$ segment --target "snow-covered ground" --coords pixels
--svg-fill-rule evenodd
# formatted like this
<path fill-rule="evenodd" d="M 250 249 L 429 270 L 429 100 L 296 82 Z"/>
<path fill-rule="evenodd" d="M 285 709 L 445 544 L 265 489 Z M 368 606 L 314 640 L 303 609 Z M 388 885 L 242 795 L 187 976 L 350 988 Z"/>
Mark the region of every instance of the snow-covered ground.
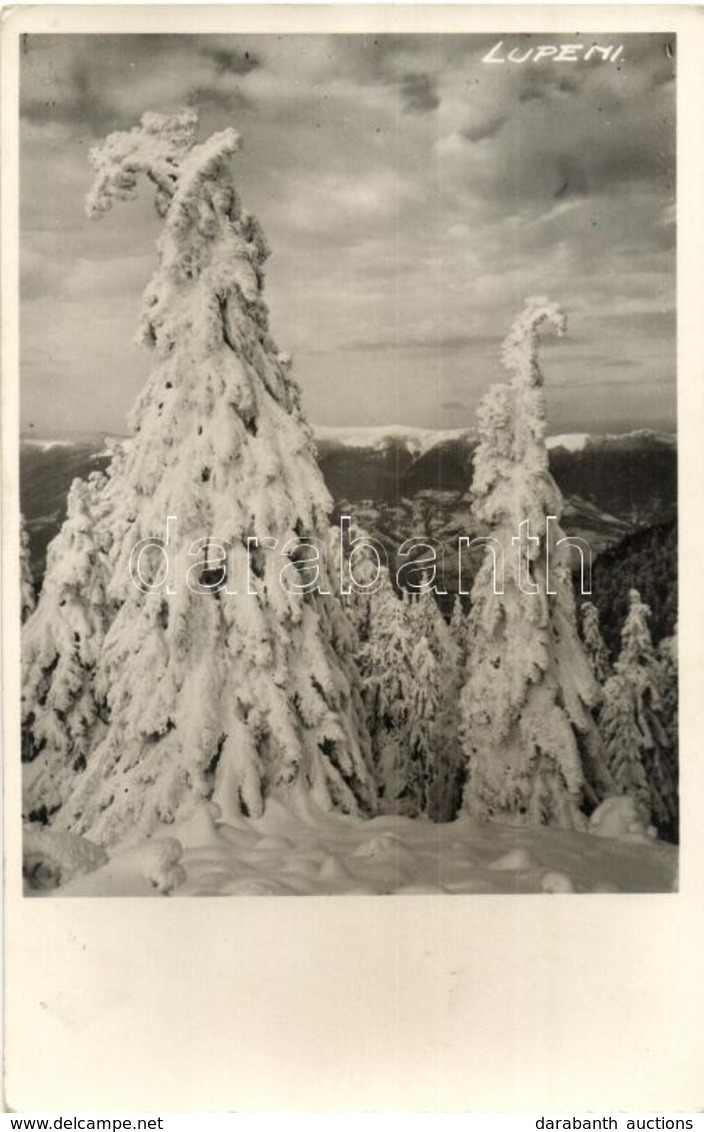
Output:
<path fill-rule="evenodd" d="M 69 853 L 69 869 L 93 867 L 58 888 L 41 889 L 37 896 L 206 896 L 328 894 L 513 893 L 664 892 L 676 887 L 677 849 L 638 832 L 628 833 L 621 811 L 606 814 L 601 833 L 617 832 L 617 837 L 540 828 L 516 827 L 466 818 L 444 825 L 394 816 L 366 820 L 311 812 L 299 817 L 270 800 L 264 817 L 254 822 L 243 818 L 220 823 L 215 806 L 205 802 L 188 824 L 164 827 L 164 835 L 114 851 L 105 865 L 84 850 Z M 65 844 L 56 850 L 56 860 L 67 850 Z M 51 833 L 44 835 L 46 845 L 53 840 Z"/>

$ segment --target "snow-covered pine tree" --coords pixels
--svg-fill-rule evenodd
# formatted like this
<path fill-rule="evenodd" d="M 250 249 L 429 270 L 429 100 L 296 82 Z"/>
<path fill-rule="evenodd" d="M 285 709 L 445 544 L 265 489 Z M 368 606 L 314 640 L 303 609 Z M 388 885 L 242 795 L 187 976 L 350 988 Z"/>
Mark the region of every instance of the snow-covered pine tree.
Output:
<path fill-rule="evenodd" d="M 637 707 L 631 683 L 625 675 L 619 672 L 618 668 L 605 684 L 601 712 L 600 725 L 615 791 L 621 794 L 626 794 L 636 799 L 643 814 L 651 819 L 651 806 L 650 791 L 643 761 L 641 747 L 643 736 L 637 716 Z"/>
<path fill-rule="evenodd" d="M 441 684 L 441 666 L 426 635 L 419 634 L 412 649 L 411 662 L 414 678 L 408 716 L 407 796 L 412 802 L 415 816 L 436 810 L 437 789 L 442 748 L 440 726 L 443 692 Z"/>
<path fill-rule="evenodd" d="M 202 797 L 214 798 L 224 814 L 262 815 L 267 796 L 349 812 L 372 812 L 375 790 L 365 755 L 365 731 L 350 688 L 348 671 L 336 656 L 332 639 L 345 617 L 337 601 L 304 590 L 312 572 L 296 563 L 316 545 L 326 546 L 331 501 L 315 461 L 311 433 L 301 411 L 298 386 L 270 334 L 262 292 L 267 245 L 257 219 L 242 209 L 232 176 L 231 159 L 239 147 L 239 134 L 228 128 L 197 145 L 197 116 L 188 110 L 172 117 L 146 113 L 135 130 L 112 134 L 90 157 L 97 176 L 88 199 L 88 213 L 98 216 L 135 194 L 140 173 L 155 183 L 157 211 L 164 219 L 157 270 L 144 296 L 140 339 L 155 351 L 154 369 L 129 418 L 134 437 L 111 487 L 113 540 L 110 595 L 117 608 L 99 657 L 95 679 L 110 716 L 106 729 L 53 823 L 107 844 L 188 815 Z M 167 550 L 169 569 L 165 579 L 164 553 L 141 554 L 139 586 L 129 574 L 137 544 L 165 533 L 169 515 L 177 520 Z M 325 557 L 320 555 L 318 586 L 330 592 Z"/>
<path fill-rule="evenodd" d="M 39 602 L 22 630 L 22 716 L 24 768 L 23 779 L 23 812 L 31 818 L 50 819 L 71 792 L 78 776 L 85 770 L 92 745 L 101 728 L 106 706 L 96 684 L 96 672 L 111 613 L 107 590 L 108 575 L 102 525 L 106 476 L 95 472 L 85 481 L 74 479 L 67 500 L 67 519 L 48 548 L 46 572 Z"/>
<path fill-rule="evenodd" d="M 339 593 L 344 609 L 356 635 L 358 653 L 369 638 L 374 593 L 382 583 L 382 577 L 388 585 L 388 571 L 381 548 L 375 551 L 375 541 L 366 530 L 351 522 L 348 527 L 330 526 L 330 562 L 336 564 L 331 571 L 335 590 Z M 342 586 L 343 580 L 345 585 L 344 592 Z"/>
<path fill-rule="evenodd" d="M 601 688 L 611 674 L 611 668 L 608 651 L 601 635 L 598 608 L 591 602 L 584 602 L 581 607 L 582 615 L 582 637 L 584 645 L 595 679 Z"/>
<path fill-rule="evenodd" d="M 29 536 L 25 525 L 24 516 L 20 513 L 20 588 L 21 620 L 23 624 L 36 607 L 36 597 L 31 566 L 31 557 Z"/>
<path fill-rule="evenodd" d="M 440 660 L 445 656 L 452 660 L 456 659 L 455 647 L 449 630 L 434 596 L 428 575 L 424 573 L 420 590 L 416 593 L 409 593 L 406 598 L 409 610 L 409 615 L 418 635 L 426 638 L 436 658 Z"/>
<path fill-rule="evenodd" d="M 604 687 L 600 724 L 611 775 L 620 792 L 634 795 L 646 809 L 661 835 L 671 837 L 676 828 L 678 809 L 676 759 L 664 722 L 663 671 L 653 645 L 648 625 L 649 609 L 641 600 L 637 589 L 629 592 L 629 609 L 622 631 L 622 648 L 612 676 Z"/>
<path fill-rule="evenodd" d="M 678 674 L 678 631 L 676 625 L 673 634 L 661 640 L 657 650 L 661 668 L 662 682 L 662 713 L 663 723 L 670 742 L 671 750 L 676 753 L 678 749 L 678 707 L 679 703 Z"/>
<path fill-rule="evenodd" d="M 458 709 L 461 699 L 469 657 L 469 622 L 460 597 L 456 595 L 448 630 L 452 646 L 448 653 L 448 662 L 444 683 L 444 699 L 441 732 L 445 738 L 442 757 L 439 762 L 435 813 L 431 810 L 430 816 L 437 821 L 452 821 L 461 809 L 463 792 L 467 773 L 467 762 L 464 754 L 461 733 L 461 713 Z"/>
<path fill-rule="evenodd" d="M 463 667 L 467 658 L 468 636 L 468 621 L 459 594 L 456 594 L 453 609 L 449 625 L 450 633 L 458 651 L 458 661 Z"/>
<path fill-rule="evenodd" d="M 429 685 L 427 690 L 417 688 L 412 700 L 410 728 L 411 735 L 423 736 L 426 748 L 421 757 L 419 743 L 415 744 L 415 761 L 423 766 L 425 779 L 422 794 L 423 811 L 436 822 L 450 821 L 455 817 L 460 803 L 464 764 L 459 740 L 457 707 L 463 678 L 463 669 L 460 664 L 460 651 L 450 627 L 446 624 L 429 584 L 429 577 L 423 579 L 424 586 L 416 597 L 409 599 L 409 610 L 416 644 L 412 661 L 417 680 L 422 682 L 420 677 L 422 653 L 428 648 L 435 664 L 423 661 L 422 670 Z"/>
<path fill-rule="evenodd" d="M 363 678 L 363 693 L 368 727 L 372 745 L 374 770 L 379 792 L 379 806 L 382 812 L 416 816 L 419 811 L 417 785 L 410 761 L 409 737 L 411 709 L 416 687 L 416 677 L 413 666 L 414 632 L 408 601 L 398 598 L 386 571 L 381 585 L 371 596 L 371 614 L 368 638 L 361 649 L 358 661 Z"/>
<path fill-rule="evenodd" d="M 538 362 L 539 329 L 547 323 L 563 334 L 567 318 L 557 305 L 543 298 L 529 299 L 502 346 L 501 360 L 512 381 L 491 388 L 479 408 L 480 441 L 474 457 L 473 512 L 479 529 L 488 529 L 504 557 L 504 592 L 494 592 L 494 558 L 490 545 L 473 585 L 469 629 L 469 661 L 461 705 L 463 742 L 469 772 L 462 805 L 468 813 L 486 819 L 506 816 L 531 823 L 583 828 L 585 818 L 581 810 L 586 795 L 592 804 L 606 793 L 608 778 L 591 709 L 597 699 L 597 687 L 577 631 L 576 614 L 568 565 L 555 544 L 563 537 L 556 520 L 548 526 L 547 516 L 561 517 L 562 499 L 549 471 L 545 438 L 546 414 L 543 379 Z M 550 585 L 546 576 L 545 551 L 547 534 L 552 539 Z M 520 567 L 515 540 L 525 532 L 531 537 L 522 540 Z"/>

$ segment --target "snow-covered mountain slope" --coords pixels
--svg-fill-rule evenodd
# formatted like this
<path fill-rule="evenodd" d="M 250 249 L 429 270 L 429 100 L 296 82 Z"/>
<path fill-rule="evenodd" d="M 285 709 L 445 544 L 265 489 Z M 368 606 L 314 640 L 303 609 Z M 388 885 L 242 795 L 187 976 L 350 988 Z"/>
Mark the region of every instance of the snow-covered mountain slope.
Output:
<path fill-rule="evenodd" d="M 411 456 L 418 458 L 439 445 L 457 441 L 476 442 L 476 430 L 468 428 L 449 430 L 426 429 L 400 425 L 376 426 L 326 426 L 318 425 L 313 427 L 317 444 L 331 446 L 338 445 L 345 448 L 366 449 L 377 452 L 386 449 L 394 444 L 399 445 Z"/>
<path fill-rule="evenodd" d="M 471 429 L 433 430 L 396 425 L 373 427 L 314 427 L 320 469 L 336 504 L 353 508 L 354 516 L 372 532 L 399 544 L 412 534 L 419 534 L 418 513 L 428 516 L 429 532 L 442 539 L 445 533 L 467 533 L 472 464 L 477 434 Z M 563 434 L 548 438 L 551 469 L 568 505 L 564 524 L 569 533 L 583 533 L 597 553 L 640 527 L 673 519 L 676 513 L 677 469 L 676 437 L 638 429 L 623 435 L 596 436 L 584 433 Z M 111 439 L 101 434 L 69 441 L 33 438 L 21 440 L 21 502 L 30 538 L 34 576 L 41 578 L 46 547 L 65 515 L 65 500 L 72 479 L 108 465 Z"/>
<path fill-rule="evenodd" d="M 478 439 L 476 429 L 469 427 L 450 429 L 422 428 L 397 424 L 378 426 L 333 426 L 312 424 L 316 442 L 326 445 L 360 449 L 366 448 L 377 451 L 399 442 L 411 455 L 420 456 L 437 446 L 458 441 L 473 443 Z M 646 429 L 638 429 L 622 434 L 567 433 L 548 436 L 546 441 L 548 449 L 561 448 L 572 452 L 581 451 L 588 445 L 631 446 L 643 443 L 655 442 L 670 447 L 676 447 L 676 434 Z M 71 437 L 43 438 L 26 435 L 21 436 L 21 445 L 43 451 L 58 447 L 65 448 L 100 445 L 102 451 L 107 452 L 113 443 L 126 441 L 124 436 L 83 433 Z"/>
<path fill-rule="evenodd" d="M 471 485 L 476 433 L 470 429 L 432 431 L 395 426 L 387 428 L 349 429 L 319 428 L 315 431 L 319 462 L 334 499 L 398 502 L 424 491 L 467 493 Z M 632 528 L 673 518 L 676 505 L 676 437 L 642 429 L 621 435 L 563 434 L 547 438 L 551 470 L 563 495 L 575 497 Z"/>
<path fill-rule="evenodd" d="M 68 439 L 43 439 L 31 437 L 23 437 L 21 442 L 24 447 L 37 450 L 44 453 L 56 448 L 70 448 L 76 445 L 76 441 Z"/>
<path fill-rule="evenodd" d="M 53 896 L 152 896 L 158 892 L 179 896 L 358 894 L 363 895 L 445 893 L 603 893 L 672 891 L 676 884 L 677 849 L 613 823 L 610 830 L 616 837 L 480 822 L 466 817 L 444 825 L 401 817 L 379 817 L 367 821 L 322 813 L 290 814 L 274 802 L 268 806 L 264 817 L 256 821 L 241 819 L 219 822 L 212 804 L 204 803 L 189 824 L 164 827 L 164 835 L 110 852 L 108 863 L 47 893 Z"/>
<path fill-rule="evenodd" d="M 398 424 L 382 426 L 333 426 L 317 425 L 313 426 L 316 440 L 318 444 L 376 451 L 380 451 L 394 444 L 400 445 L 413 457 L 422 456 L 435 447 L 460 440 L 472 444 L 476 442 L 477 434 L 475 428 L 442 429 L 420 428 Z M 547 441 L 548 448 L 562 447 L 569 451 L 580 451 L 592 438 L 590 433 L 571 433 L 549 437 Z"/>
<path fill-rule="evenodd" d="M 450 429 L 421 428 L 399 424 L 392 424 L 383 426 L 339 426 L 313 425 L 315 439 L 320 445 L 380 451 L 394 444 L 402 446 L 410 454 L 416 457 L 424 455 L 433 448 L 458 441 L 474 444 L 477 438 L 476 429 L 469 427 Z M 623 434 L 599 434 L 579 432 L 552 435 L 547 437 L 547 449 L 561 448 L 571 452 L 583 451 L 587 445 L 596 446 L 620 447 L 653 441 L 672 447 L 676 446 L 675 434 L 646 429 L 637 429 Z"/>

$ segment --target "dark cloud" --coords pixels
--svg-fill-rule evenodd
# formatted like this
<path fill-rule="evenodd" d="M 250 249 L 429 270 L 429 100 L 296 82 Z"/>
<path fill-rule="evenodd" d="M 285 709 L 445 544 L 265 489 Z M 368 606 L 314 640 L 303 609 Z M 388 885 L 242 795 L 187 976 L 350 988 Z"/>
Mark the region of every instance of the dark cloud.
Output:
<path fill-rule="evenodd" d="M 203 110 L 207 109 L 229 111 L 245 109 L 251 107 L 251 101 L 242 91 L 239 87 L 233 88 L 226 88 L 215 84 L 193 87 L 186 96 L 185 103 L 197 110 Z"/>
<path fill-rule="evenodd" d="M 39 298 L 51 292 L 54 281 L 49 271 L 44 270 L 42 266 L 33 263 L 29 266 L 22 264 L 20 272 L 20 282 L 19 291 L 21 301 Z"/>
<path fill-rule="evenodd" d="M 536 124 L 513 119 L 500 132 L 494 161 L 487 171 L 482 193 L 487 209 L 500 216 L 512 211 L 521 212 L 533 206 L 545 210 L 551 203 L 580 198 L 592 200 L 596 210 L 605 207 L 605 200 L 637 195 L 639 201 L 660 198 L 664 205 L 673 199 L 675 187 L 674 133 L 671 123 L 663 119 L 659 134 L 652 114 L 645 122 L 623 114 L 617 120 L 597 113 L 584 121 L 580 134 L 570 132 L 569 124 L 562 118 L 547 122 L 539 129 Z M 602 224 L 598 211 L 594 215 L 595 225 Z M 651 243 L 658 237 L 653 231 L 649 236 Z M 659 237 L 670 240 L 666 232 Z"/>
<path fill-rule="evenodd" d="M 589 181 L 584 164 L 576 154 L 569 156 L 559 156 L 556 161 L 556 173 L 557 185 L 552 195 L 554 200 L 565 200 L 570 198 L 587 196 L 589 191 Z"/>
<path fill-rule="evenodd" d="M 651 76 L 651 88 L 655 90 L 659 87 L 674 83 L 676 76 L 676 36 L 671 36 L 662 43 L 658 62 L 652 67 Z"/>
<path fill-rule="evenodd" d="M 400 81 L 400 92 L 402 100 L 403 112 L 408 113 L 424 114 L 436 110 L 440 105 L 440 98 L 437 92 L 437 78 L 426 73 L 407 73 Z"/>
<path fill-rule="evenodd" d="M 261 66 L 261 61 L 253 51 L 219 47 L 211 47 L 206 45 L 202 49 L 202 54 L 214 64 L 218 74 L 244 76 Z"/>
<path fill-rule="evenodd" d="M 664 128 L 661 144 L 652 146 L 647 149 L 643 147 L 638 138 L 629 138 L 625 133 L 619 146 L 605 145 L 601 155 L 593 154 L 588 163 L 592 170 L 595 183 L 603 188 L 627 186 L 637 182 L 653 184 L 656 180 L 661 182 L 668 193 L 674 193 L 675 170 L 674 139 Z"/>
<path fill-rule="evenodd" d="M 469 412 L 471 407 L 464 402 L 459 400 L 448 400 L 441 403 L 441 409 L 447 411 Z"/>
<path fill-rule="evenodd" d="M 334 36 L 327 37 L 331 56 L 342 70 L 364 82 L 385 83 L 411 69 L 420 71 L 427 59 L 429 49 L 428 38 L 420 35 L 409 36 L 401 34 L 352 35 Z"/>
<path fill-rule="evenodd" d="M 518 95 L 518 101 L 524 103 L 574 94 L 580 89 L 580 83 L 576 76 L 551 71 L 546 67 L 534 67 L 521 72 L 521 84 Z"/>
<path fill-rule="evenodd" d="M 401 98 L 403 112 L 410 114 L 426 114 L 437 110 L 441 102 L 437 89 L 438 76 L 421 67 L 427 63 L 428 52 L 432 52 L 432 37 L 389 34 L 390 35 L 331 37 L 331 50 L 340 67 L 356 80 L 366 84 L 397 88 Z"/>
<path fill-rule="evenodd" d="M 96 136 L 120 124 L 121 116 L 117 106 L 106 94 L 103 86 L 87 60 L 75 57 L 65 69 L 33 76 L 31 58 L 21 73 L 20 96 L 20 116 L 27 121 L 41 124 L 55 122 L 73 125 L 80 129 L 87 129 Z"/>
<path fill-rule="evenodd" d="M 387 59 L 403 52 L 407 52 L 409 48 L 409 37 L 402 34 L 390 33 L 376 35 L 372 37 L 364 36 L 362 41 L 367 49 L 371 49 L 372 53 L 381 59 Z M 420 41 L 417 46 L 422 47 Z"/>
<path fill-rule="evenodd" d="M 54 122 L 72 125 L 95 136 L 133 125 L 137 115 L 121 103 L 118 91 L 132 88 L 149 74 L 155 58 L 168 60 L 159 73 L 165 87 L 169 84 L 173 93 L 165 103 L 152 109 L 174 110 L 184 103 L 205 108 L 230 110 L 249 105 L 239 86 L 232 86 L 233 77 L 244 78 L 262 65 L 259 55 L 252 50 L 208 42 L 209 37 L 174 35 L 84 36 L 73 36 L 72 49 L 67 49 L 65 36 L 57 51 L 47 36 L 30 36 L 23 39 L 20 93 L 20 112 L 25 121 L 42 124 Z M 193 84 L 193 71 L 204 80 L 188 89 L 186 76 L 190 75 Z M 177 93 L 179 71 L 184 75 L 182 94 Z"/>
<path fill-rule="evenodd" d="M 675 75 L 674 71 L 667 71 L 663 70 L 654 74 L 651 81 L 651 89 L 656 90 L 661 87 L 663 87 L 674 83 L 675 79 Z"/>
<path fill-rule="evenodd" d="M 463 128 L 460 132 L 462 137 L 472 143 L 477 143 L 491 138 L 498 134 L 510 117 L 504 114 L 498 114 L 489 118 L 482 123 L 476 125 Z"/>

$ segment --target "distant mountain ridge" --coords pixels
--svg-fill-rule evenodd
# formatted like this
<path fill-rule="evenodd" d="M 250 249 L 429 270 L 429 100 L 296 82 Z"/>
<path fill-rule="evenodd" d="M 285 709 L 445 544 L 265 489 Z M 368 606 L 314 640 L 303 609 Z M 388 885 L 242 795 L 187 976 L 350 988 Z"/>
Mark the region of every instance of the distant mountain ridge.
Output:
<path fill-rule="evenodd" d="M 465 493 L 471 489 L 473 455 L 477 444 L 477 434 L 471 428 L 439 431 L 392 426 L 385 428 L 317 428 L 315 433 L 319 462 L 334 499 L 398 501 L 428 490 Z M 677 454 L 675 435 L 640 429 L 622 435 L 562 434 L 547 438 L 551 470 L 564 496 L 575 496 L 634 527 L 671 519 L 676 508 Z"/>
<path fill-rule="evenodd" d="M 394 443 L 401 443 L 411 455 L 423 455 L 433 447 L 460 440 L 476 443 L 477 430 L 469 426 L 453 429 L 438 429 L 393 424 L 382 426 L 336 426 L 312 425 L 316 441 L 320 445 L 341 445 L 345 447 L 379 450 Z M 643 428 L 621 433 L 607 433 L 603 434 L 579 432 L 554 435 L 549 435 L 546 442 L 549 449 L 560 447 L 573 451 L 581 450 L 588 444 L 608 442 L 624 442 L 629 438 L 633 441 L 655 439 L 666 445 L 676 446 L 676 434 Z"/>
<path fill-rule="evenodd" d="M 433 430 L 394 425 L 378 427 L 314 427 L 314 433 L 320 466 L 338 511 L 349 508 L 371 533 L 378 533 L 383 541 L 401 543 L 404 538 L 432 533 L 444 542 L 470 530 L 472 461 L 478 438 L 474 429 Z M 621 435 L 564 434 L 547 438 L 551 470 L 565 498 L 564 529 L 587 536 L 596 553 L 634 531 L 677 517 L 677 452 L 675 435 L 638 430 Z M 20 449 L 20 483 L 21 505 L 30 537 L 33 570 L 41 578 L 47 544 L 54 537 L 65 515 L 66 496 L 72 480 L 108 466 L 110 443 L 121 438 L 99 435 L 71 438 L 22 438 Z"/>

